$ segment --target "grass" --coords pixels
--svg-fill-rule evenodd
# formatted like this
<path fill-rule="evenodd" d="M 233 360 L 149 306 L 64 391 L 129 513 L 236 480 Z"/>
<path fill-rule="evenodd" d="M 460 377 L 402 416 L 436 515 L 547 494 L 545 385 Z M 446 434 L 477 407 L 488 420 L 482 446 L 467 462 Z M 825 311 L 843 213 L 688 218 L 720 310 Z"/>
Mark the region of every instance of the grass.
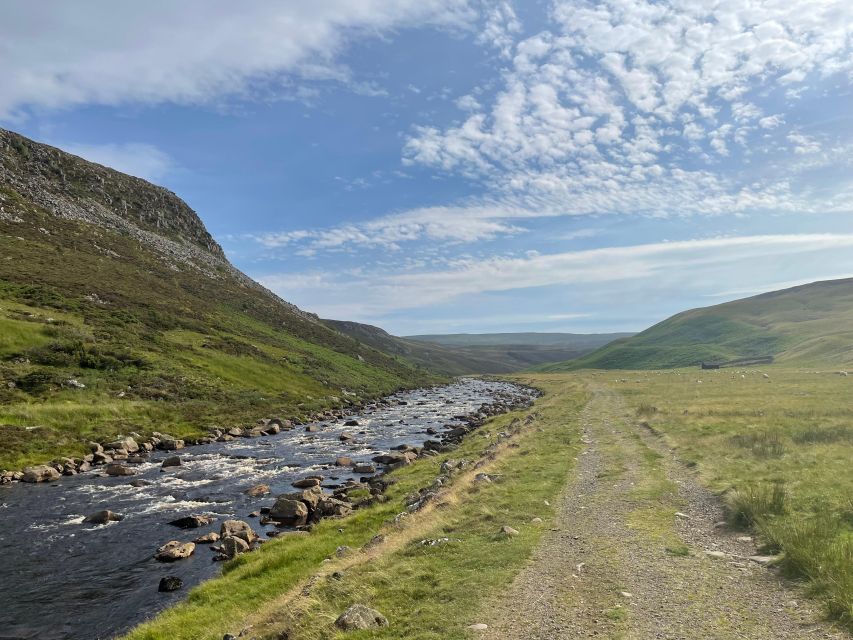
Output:
<path fill-rule="evenodd" d="M 681 459 L 694 463 L 703 482 L 725 497 L 731 522 L 736 526 L 754 529 L 768 552 L 782 552 L 781 566 L 787 575 L 805 580 L 813 594 L 824 602 L 829 613 L 853 627 L 853 503 L 853 473 L 849 472 L 853 454 L 853 405 L 849 403 L 851 379 L 831 371 L 799 370 L 774 366 L 763 369 L 700 371 L 696 369 L 659 371 L 588 373 L 605 379 L 622 393 L 654 431 L 661 434 Z M 655 413 L 643 409 L 656 406 Z"/>
<path fill-rule="evenodd" d="M 510 415 L 494 419 L 450 454 L 422 460 L 393 474 L 397 481 L 389 490 L 390 502 L 372 505 L 341 521 L 324 521 L 309 535 L 272 540 L 256 552 L 227 565 L 224 575 L 194 589 L 186 601 L 129 634 L 128 640 L 217 639 L 253 624 L 252 634 L 257 637 L 303 639 L 335 637 L 332 621 L 349 605 L 358 601 L 377 608 L 392 621 L 387 629 L 346 634 L 348 638 L 382 638 L 441 639 L 464 638 L 478 607 L 504 588 L 525 562 L 554 515 L 545 501 L 552 501 L 563 487 L 579 446 L 575 417 L 584 397 L 578 382 L 549 383 L 548 395 L 537 403 L 537 419 L 510 443 L 502 443 L 489 466 L 460 473 L 438 503 L 395 524 L 393 518 L 404 509 L 403 498 L 438 476 L 440 463 L 448 458 L 476 460 L 516 416 Z M 358 552 L 335 559 L 335 550 L 343 544 L 357 550 L 380 531 L 387 539 L 375 553 Z M 509 537 L 498 534 L 505 523 L 521 531 L 518 536 Z M 490 483 L 475 482 L 474 475 L 483 470 L 497 479 Z M 420 540 L 449 537 L 447 545 L 423 546 Z M 543 524 L 531 524 L 533 517 L 543 518 Z"/>

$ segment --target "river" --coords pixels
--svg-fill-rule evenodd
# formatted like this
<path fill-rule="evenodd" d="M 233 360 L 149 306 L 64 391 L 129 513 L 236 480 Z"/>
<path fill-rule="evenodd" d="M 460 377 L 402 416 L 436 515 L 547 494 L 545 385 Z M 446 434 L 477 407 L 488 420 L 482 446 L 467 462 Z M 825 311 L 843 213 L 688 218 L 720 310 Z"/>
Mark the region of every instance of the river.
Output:
<path fill-rule="evenodd" d="M 186 448 L 177 452 L 154 452 L 132 478 L 102 477 L 95 471 L 67 477 L 50 484 L 16 483 L 0 487 L 0 640 L 81 640 L 113 638 L 185 597 L 189 588 L 218 574 L 222 564 L 210 561 L 214 554 L 201 544 L 191 558 L 165 565 L 152 559 L 155 549 L 171 539 L 190 540 L 208 531 L 218 531 L 222 519 L 245 519 L 262 535 L 276 527 L 262 527 L 249 513 L 274 502 L 275 495 L 295 490 L 289 484 L 302 476 L 319 473 L 327 478 L 323 486 L 334 486 L 354 477 L 349 469 L 332 466 L 338 454 L 364 462 L 401 444 L 418 445 L 428 438 L 427 428 L 442 431 L 447 424 L 460 424 L 452 417 L 473 414 L 482 406 L 527 394 L 526 390 L 505 382 L 461 379 L 449 385 L 400 393 L 389 398 L 391 406 L 381 406 L 332 422 L 318 422 L 319 432 L 309 433 L 302 427 L 269 437 L 245 438 Z M 166 523 L 189 514 L 210 514 L 218 520 L 210 526 L 184 532 Z M 100 525 L 84 524 L 83 517 L 104 508 L 126 516 L 123 521 Z M 158 593 L 158 581 L 167 574 L 182 578 L 184 589 L 170 593 Z M 249 498 L 243 491 L 259 482 L 269 485 L 273 494 L 264 498 Z M 160 472 L 163 458 L 180 453 L 182 466 L 167 472 Z M 341 442 L 339 436 L 344 430 L 357 436 L 354 442 Z M 151 483 L 141 487 L 131 486 L 130 481 L 143 479 Z M 359 427 L 344 427 L 347 419 L 357 419 Z"/>

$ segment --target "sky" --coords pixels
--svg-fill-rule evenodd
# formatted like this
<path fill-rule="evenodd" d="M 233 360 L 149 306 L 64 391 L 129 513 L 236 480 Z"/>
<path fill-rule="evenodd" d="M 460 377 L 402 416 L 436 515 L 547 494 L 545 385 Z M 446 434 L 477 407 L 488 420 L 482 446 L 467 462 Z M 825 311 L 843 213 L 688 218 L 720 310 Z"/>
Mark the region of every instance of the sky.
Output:
<path fill-rule="evenodd" d="M 676 312 L 817 280 L 853 276 L 853 9 L 850 0 L 515 0 L 287 0 L 280 1 L 152 0 L 140 3 L 11 0 L 0 4 L 0 126 L 170 188 L 194 208 L 236 266 L 292 303 L 324 317 L 374 323 L 396 334 L 537 331 L 601 332 L 642 330 Z"/>

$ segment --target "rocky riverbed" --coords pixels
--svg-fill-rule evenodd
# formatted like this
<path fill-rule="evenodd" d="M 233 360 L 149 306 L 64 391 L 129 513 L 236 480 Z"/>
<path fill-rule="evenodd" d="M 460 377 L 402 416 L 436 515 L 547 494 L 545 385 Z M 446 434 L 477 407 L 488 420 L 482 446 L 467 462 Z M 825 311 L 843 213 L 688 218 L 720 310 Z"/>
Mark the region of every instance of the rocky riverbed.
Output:
<path fill-rule="evenodd" d="M 128 458 L 106 462 L 79 473 L 62 477 L 44 470 L 34 471 L 42 482 L 17 482 L 0 486 L 0 551 L 4 559 L 0 571 L 4 587 L 3 605 L 0 609 L 0 638 L 55 640 L 114 637 L 183 597 L 189 587 L 215 575 L 221 565 L 213 561 L 248 551 L 287 528 L 309 526 L 313 519 L 345 515 L 358 504 L 348 494 L 361 493 L 361 499 L 381 499 L 381 472 L 450 445 L 486 416 L 532 400 L 533 391 L 502 382 L 462 379 L 451 385 L 397 394 L 358 413 L 300 425 L 286 424 L 233 434 L 221 433 L 220 441 L 170 451 L 168 446 L 134 452 Z M 251 532 L 230 520 L 249 524 Z"/>

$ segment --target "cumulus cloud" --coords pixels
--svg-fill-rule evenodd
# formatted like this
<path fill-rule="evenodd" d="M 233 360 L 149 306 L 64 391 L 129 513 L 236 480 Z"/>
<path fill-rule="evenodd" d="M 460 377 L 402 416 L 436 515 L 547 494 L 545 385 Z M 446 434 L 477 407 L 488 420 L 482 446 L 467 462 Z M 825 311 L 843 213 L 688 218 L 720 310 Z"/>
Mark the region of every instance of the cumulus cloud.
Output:
<path fill-rule="evenodd" d="M 235 3 L 221 0 L 151 1 L 132 3 L 92 0 L 80 4 L 51 0 L 33 3 L 4 3 L 0 12 L 0 118 L 22 117 L 23 107 L 57 108 L 83 104 L 118 105 L 128 103 L 204 103 L 229 95 L 251 92 L 261 87 L 280 86 L 283 74 L 351 82 L 356 91 L 381 96 L 382 89 L 352 80 L 345 66 L 336 62 L 336 57 L 354 36 L 376 36 L 404 27 L 427 25 L 455 27 L 468 26 L 477 14 L 466 0 L 334 0 L 265 2 L 257 0 Z"/>

